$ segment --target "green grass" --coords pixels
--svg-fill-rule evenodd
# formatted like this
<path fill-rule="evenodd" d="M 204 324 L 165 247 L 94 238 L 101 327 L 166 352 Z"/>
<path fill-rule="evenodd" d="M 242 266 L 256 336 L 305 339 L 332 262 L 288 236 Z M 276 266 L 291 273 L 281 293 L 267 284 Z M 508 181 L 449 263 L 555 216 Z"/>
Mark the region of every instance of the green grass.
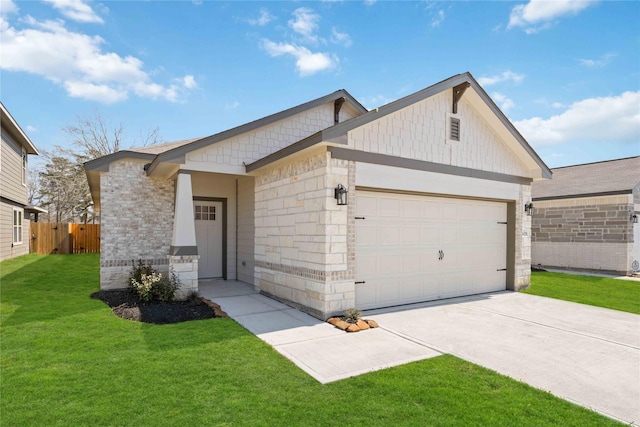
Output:
<path fill-rule="evenodd" d="M 636 281 L 560 273 L 544 272 L 533 272 L 531 278 L 531 285 L 529 289 L 522 291 L 530 294 L 553 298 L 633 313 L 640 314 L 640 282 Z"/>
<path fill-rule="evenodd" d="M 1 304 L 0 423 L 4 426 L 197 426 L 267 426 L 284 425 L 307 426 L 490 425 L 494 426 L 559 425 L 601 426 L 617 424 L 611 420 L 491 371 L 451 356 L 443 356 L 324 385 L 318 383 L 231 319 L 213 319 L 170 325 L 148 325 L 117 318 L 103 302 L 88 297 L 99 288 L 98 255 L 46 256 L 29 255 L 0 263 Z"/>

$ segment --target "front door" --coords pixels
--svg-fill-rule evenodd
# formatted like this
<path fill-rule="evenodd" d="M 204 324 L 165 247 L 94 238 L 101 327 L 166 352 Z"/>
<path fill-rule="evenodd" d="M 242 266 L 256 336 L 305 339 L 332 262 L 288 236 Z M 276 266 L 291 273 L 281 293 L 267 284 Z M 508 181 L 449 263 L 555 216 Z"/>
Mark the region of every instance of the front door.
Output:
<path fill-rule="evenodd" d="M 220 201 L 194 201 L 196 241 L 199 255 L 198 272 L 199 278 L 214 278 L 223 277 L 223 203 Z"/>

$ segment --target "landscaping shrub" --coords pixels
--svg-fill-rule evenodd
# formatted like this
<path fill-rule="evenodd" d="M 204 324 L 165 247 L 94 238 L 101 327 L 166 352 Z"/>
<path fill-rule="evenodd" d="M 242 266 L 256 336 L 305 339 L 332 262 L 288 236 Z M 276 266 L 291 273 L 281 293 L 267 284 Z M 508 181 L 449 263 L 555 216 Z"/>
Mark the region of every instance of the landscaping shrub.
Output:
<path fill-rule="evenodd" d="M 180 284 L 178 279 L 172 269 L 169 276 L 164 276 L 153 268 L 151 265 L 145 264 L 139 259 L 137 264 L 133 261 L 133 268 L 130 274 L 129 286 L 133 292 L 137 294 L 140 299 L 144 301 L 149 301 L 156 300 L 166 302 L 173 300 Z"/>

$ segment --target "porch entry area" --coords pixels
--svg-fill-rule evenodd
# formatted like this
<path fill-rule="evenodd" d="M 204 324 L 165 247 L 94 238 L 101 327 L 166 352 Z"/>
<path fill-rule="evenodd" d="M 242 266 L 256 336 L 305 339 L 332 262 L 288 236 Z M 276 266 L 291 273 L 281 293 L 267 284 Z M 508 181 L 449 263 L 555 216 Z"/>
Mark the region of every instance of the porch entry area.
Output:
<path fill-rule="evenodd" d="M 225 276 L 223 269 L 224 264 L 223 257 L 225 252 L 224 248 L 225 210 L 225 203 L 221 200 L 217 201 L 211 200 L 194 200 L 194 217 L 197 247 L 199 256 L 198 275 L 201 278 L 221 278 Z"/>

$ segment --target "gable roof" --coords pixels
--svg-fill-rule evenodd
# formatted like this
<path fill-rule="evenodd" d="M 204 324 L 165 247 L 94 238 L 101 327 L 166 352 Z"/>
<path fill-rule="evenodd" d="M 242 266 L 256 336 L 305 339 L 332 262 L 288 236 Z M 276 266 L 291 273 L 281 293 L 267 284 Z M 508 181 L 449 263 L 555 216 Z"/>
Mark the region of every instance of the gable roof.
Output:
<path fill-rule="evenodd" d="M 0 127 L 10 135 L 16 142 L 25 147 L 27 153 L 30 154 L 38 155 L 38 151 L 33 143 L 11 115 L 2 102 L 0 102 Z"/>
<path fill-rule="evenodd" d="M 417 92 L 353 118 L 330 127 L 252 163 L 246 166 L 248 172 L 256 169 L 320 142 L 329 142 L 339 144 L 347 144 L 347 135 L 349 131 L 407 107 L 445 91 L 467 83 L 474 90 L 464 92 L 467 99 L 471 102 L 473 106 L 484 111 L 486 116 L 495 120 L 488 119 L 490 125 L 505 141 L 509 140 L 516 141 L 512 148 L 516 150 L 516 154 L 520 159 L 529 157 L 541 172 L 539 178 L 551 178 L 552 174 L 549 168 L 528 143 L 469 72 L 465 72 L 451 77 Z"/>
<path fill-rule="evenodd" d="M 552 169 L 554 180 L 535 182 L 532 187 L 532 200 L 543 200 L 603 195 L 630 194 L 640 183 L 640 156 L 562 167 Z"/>
<path fill-rule="evenodd" d="M 181 161 L 187 153 L 239 135 L 287 118 L 323 104 L 343 98 L 346 100 L 361 113 L 366 113 L 368 110 L 354 98 L 345 89 L 341 89 L 330 94 L 291 108 L 216 134 L 196 140 L 190 143 L 179 146 L 161 153 L 154 159 L 148 169 L 148 173 L 152 173 L 159 163 L 169 161 Z"/>

